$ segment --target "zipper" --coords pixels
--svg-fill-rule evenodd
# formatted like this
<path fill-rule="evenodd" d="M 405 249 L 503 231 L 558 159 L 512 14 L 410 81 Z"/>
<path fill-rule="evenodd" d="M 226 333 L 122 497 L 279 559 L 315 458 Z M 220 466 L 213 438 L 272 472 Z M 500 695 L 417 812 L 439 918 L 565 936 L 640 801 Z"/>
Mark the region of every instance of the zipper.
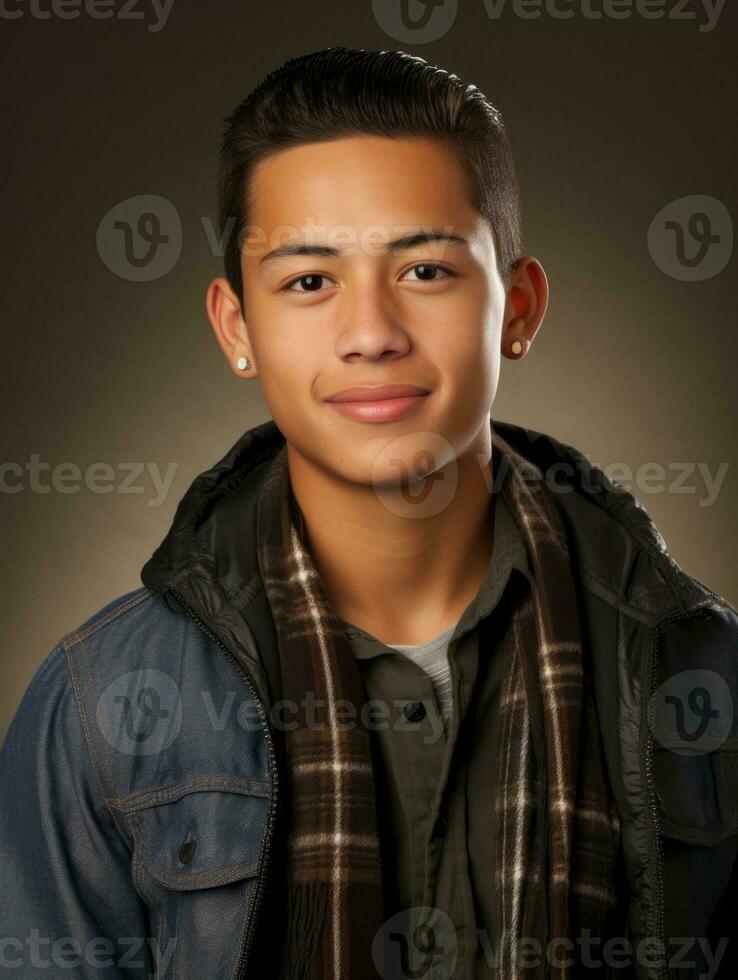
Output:
<path fill-rule="evenodd" d="M 263 726 L 268 751 L 270 772 L 272 777 L 272 791 L 270 795 L 266 835 L 260 854 L 257 869 L 257 881 L 251 897 L 247 914 L 249 929 L 239 954 L 235 977 L 239 980 L 245 980 L 245 972 L 252 946 L 256 915 L 262 897 L 265 868 L 271 853 L 271 845 L 278 792 L 278 776 L 273 739 L 264 705 L 256 690 L 252 677 L 248 671 L 244 669 L 236 656 L 191 607 L 177 591 L 170 589 L 171 593 L 183 607 L 191 619 L 224 651 L 250 690 L 258 709 Z"/>
<path fill-rule="evenodd" d="M 664 951 L 664 958 L 656 973 L 658 979 L 667 977 L 666 966 L 667 958 L 664 931 L 663 841 L 660 829 L 656 788 L 653 770 L 654 734 L 651 718 L 652 699 L 656 689 L 658 644 L 659 629 L 655 627 L 649 665 L 647 715 L 648 727 L 645 766 L 653 832 L 655 839 L 657 857 L 656 866 L 656 881 L 655 914 L 657 936 Z"/>
<path fill-rule="evenodd" d="M 653 627 L 654 635 L 651 651 L 649 667 L 649 698 L 647 706 L 647 720 L 648 734 L 646 749 L 645 767 L 651 814 L 652 826 L 656 843 L 657 853 L 656 880 L 657 879 L 655 916 L 658 930 L 657 938 L 661 940 L 664 951 L 664 960 L 657 973 L 658 980 L 667 980 L 668 976 L 664 930 L 664 896 L 663 873 L 664 852 L 658 812 L 657 796 L 653 768 L 654 740 L 654 727 L 651 723 L 651 714 L 652 700 L 656 687 L 660 629 L 677 621 L 690 618 L 704 609 L 708 610 L 713 604 L 726 605 L 726 600 L 712 590 L 707 589 L 710 597 L 687 609 L 667 616 Z"/>

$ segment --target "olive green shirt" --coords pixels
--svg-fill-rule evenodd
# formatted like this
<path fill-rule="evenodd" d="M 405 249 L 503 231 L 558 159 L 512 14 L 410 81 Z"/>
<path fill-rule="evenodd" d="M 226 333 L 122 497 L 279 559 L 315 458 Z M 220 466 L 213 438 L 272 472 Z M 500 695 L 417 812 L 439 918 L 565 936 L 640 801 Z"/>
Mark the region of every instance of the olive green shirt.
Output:
<path fill-rule="evenodd" d="M 428 651 L 435 641 L 398 650 L 342 620 L 357 660 L 368 701 L 381 705 L 369 726 L 374 760 L 384 883 L 386 944 L 399 969 L 428 969 L 427 976 L 441 975 L 446 980 L 473 980 L 495 976 L 495 790 L 499 736 L 497 707 L 505 649 L 510 642 L 511 613 L 533 581 L 523 536 L 501 494 L 493 493 L 493 541 L 491 557 L 479 590 L 454 627 L 439 634 L 441 650 Z M 450 711 L 446 727 L 432 677 L 413 660 L 414 653 L 431 657 L 435 682 L 443 684 L 442 659 L 447 647 L 450 672 Z M 419 924 L 425 930 L 412 933 Z"/>

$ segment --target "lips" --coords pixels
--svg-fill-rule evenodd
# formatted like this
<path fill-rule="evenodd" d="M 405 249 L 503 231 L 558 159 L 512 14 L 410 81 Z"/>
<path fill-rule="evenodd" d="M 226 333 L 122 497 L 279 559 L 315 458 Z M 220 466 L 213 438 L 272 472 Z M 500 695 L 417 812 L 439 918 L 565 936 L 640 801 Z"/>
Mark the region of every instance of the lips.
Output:
<path fill-rule="evenodd" d="M 394 384 L 378 386 L 358 386 L 342 390 L 328 397 L 326 401 L 333 403 L 360 402 L 371 402 L 399 398 L 420 396 L 428 393 L 428 389 L 419 386 L 408 384 Z"/>
<path fill-rule="evenodd" d="M 375 423 L 395 421 L 405 417 L 422 405 L 430 394 L 428 390 L 414 385 L 385 385 L 356 387 L 339 392 L 325 400 L 343 415 L 356 421 Z"/>

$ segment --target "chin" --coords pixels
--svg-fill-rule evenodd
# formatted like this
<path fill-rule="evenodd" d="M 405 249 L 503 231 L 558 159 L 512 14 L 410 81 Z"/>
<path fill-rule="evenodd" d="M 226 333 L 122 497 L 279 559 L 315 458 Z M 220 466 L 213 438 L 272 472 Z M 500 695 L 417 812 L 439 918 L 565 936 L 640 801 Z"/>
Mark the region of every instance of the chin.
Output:
<path fill-rule="evenodd" d="M 368 462 L 370 467 L 370 482 L 378 489 L 383 488 L 390 489 L 417 484 L 433 474 L 440 474 L 455 462 L 455 454 L 451 443 L 437 432 L 427 430 L 401 433 L 385 437 L 381 444 L 375 443 Z"/>

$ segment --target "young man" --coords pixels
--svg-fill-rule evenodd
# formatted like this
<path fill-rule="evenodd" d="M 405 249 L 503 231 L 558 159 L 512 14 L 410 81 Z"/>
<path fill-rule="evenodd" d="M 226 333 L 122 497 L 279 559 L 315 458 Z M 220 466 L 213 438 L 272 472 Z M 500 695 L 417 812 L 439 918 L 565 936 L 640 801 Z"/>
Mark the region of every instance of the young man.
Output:
<path fill-rule="evenodd" d="M 545 314 L 548 284 L 540 262 L 522 253 L 516 173 L 500 116 L 477 88 L 407 53 L 333 49 L 292 60 L 268 76 L 227 121 L 220 188 L 221 225 L 229 230 L 225 276 L 210 284 L 206 306 L 218 342 L 238 377 L 259 380 L 274 420 L 251 429 L 187 490 L 165 539 L 141 571 L 144 587 L 116 599 L 60 641 L 33 678 L 0 756 L 3 957 L 8 976 L 64 976 L 156 977 L 431 978 L 630 976 L 644 979 L 729 975 L 736 918 L 738 813 L 736 721 L 738 613 L 727 601 L 677 567 L 651 519 L 634 497 L 554 436 L 489 419 L 502 362 L 524 359 Z"/>

